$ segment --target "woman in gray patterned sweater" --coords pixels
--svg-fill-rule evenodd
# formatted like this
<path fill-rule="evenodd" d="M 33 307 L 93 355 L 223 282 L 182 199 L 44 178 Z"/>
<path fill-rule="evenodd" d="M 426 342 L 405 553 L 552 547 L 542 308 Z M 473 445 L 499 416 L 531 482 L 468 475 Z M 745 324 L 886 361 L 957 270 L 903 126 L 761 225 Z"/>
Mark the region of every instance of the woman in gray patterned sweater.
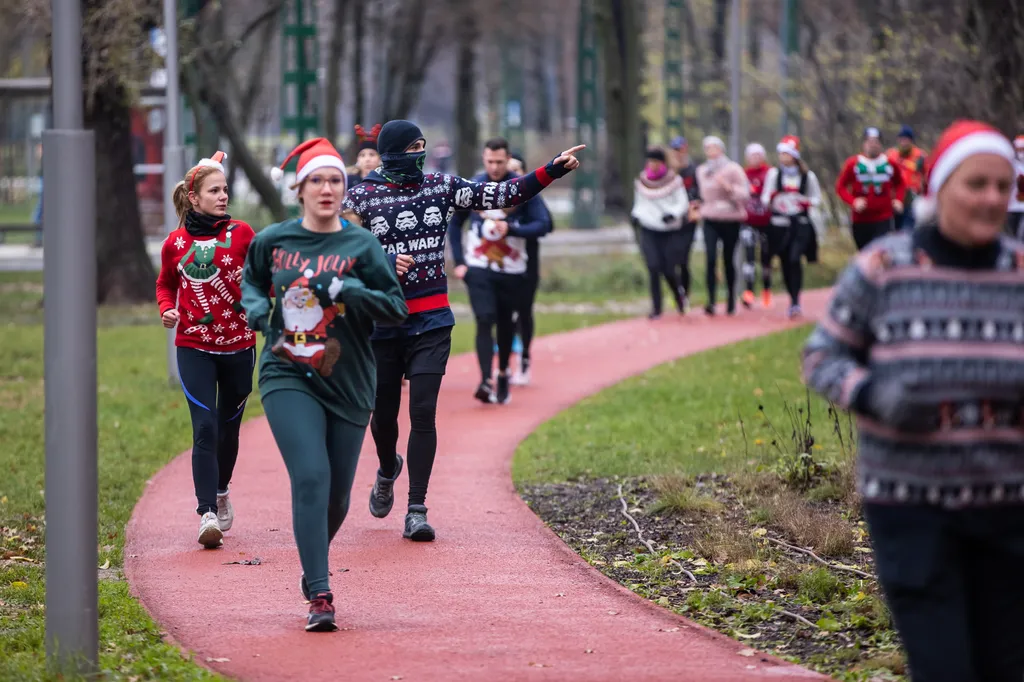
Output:
<path fill-rule="evenodd" d="M 859 435 L 858 482 L 876 555 L 877 572 L 908 655 L 913 681 L 1024 680 L 1024 584 L 1018 576 L 1024 556 L 1024 245 L 1002 233 L 1013 178 L 1013 149 L 1008 139 L 990 126 L 962 120 L 944 131 L 928 163 L 927 194 L 915 208 L 920 229 L 881 238 L 862 251 L 839 279 L 828 309 L 804 349 L 804 376 L 811 387 L 857 415 Z"/>

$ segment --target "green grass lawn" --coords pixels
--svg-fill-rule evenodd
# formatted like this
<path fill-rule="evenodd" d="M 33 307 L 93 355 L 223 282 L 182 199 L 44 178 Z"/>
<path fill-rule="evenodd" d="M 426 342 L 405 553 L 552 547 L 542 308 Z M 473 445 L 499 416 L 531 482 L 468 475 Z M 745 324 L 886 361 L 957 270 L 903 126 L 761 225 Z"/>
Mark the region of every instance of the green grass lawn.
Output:
<path fill-rule="evenodd" d="M 513 463 L 513 477 L 519 482 L 561 481 L 577 477 L 631 476 L 674 473 L 735 472 L 771 462 L 779 453 L 771 443 L 788 444 L 793 427 L 786 409 L 803 408 L 807 399 L 800 377 L 799 351 L 811 328 L 805 326 L 673 361 L 596 394 L 544 424 L 521 444 Z M 831 421 L 827 419 L 828 404 L 811 394 L 809 405 L 822 457 L 839 453 L 839 443 L 830 433 Z"/>
<path fill-rule="evenodd" d="M 100 589 L 101 663 L 106 680 L 214 680 L 214 676 L 181 656 L 176 648 L 163 643 L 160 630 L 130 596 L 121 574 L 124 527 L 147 479 L 191 443 L 189 416 L 181 391 L 166 384 L 166 331 L 156 323 L 156 306 L 100 310 L 98 387 L 100 492 L 99 549 Z M 41 273 L 0 273 L 0 356 L 0 512 L 0 679 L 21 681 L 61 679 L 43 667 L 45 582 L 44 529 L 44 428 L 43 333 L 39 305 L 42 294 Z M 615 319 L 609 315 L 540 315 L 537 321 L 538 333 L 553 333 Z M 472 350 L 474 324 L 460 321 L 453 334 L 453 353 Z M 245 415 L 252 419 L 263 413 L 259 400 L 252 400 Z M 168 513 L 191 513 L 186 508 Z"/>

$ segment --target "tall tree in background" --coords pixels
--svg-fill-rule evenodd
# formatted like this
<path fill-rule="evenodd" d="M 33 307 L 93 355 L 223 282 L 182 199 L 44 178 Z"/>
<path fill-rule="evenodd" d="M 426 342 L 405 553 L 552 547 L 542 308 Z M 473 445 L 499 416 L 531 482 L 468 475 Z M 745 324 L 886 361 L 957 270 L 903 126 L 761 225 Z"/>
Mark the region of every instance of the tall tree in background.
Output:
<path fill-rule="evenodd" d="M 476 9 L 469 8 L 455 28 L 457 43 L 456 67 L 455 138 L 455 159 L 457 172 L 464 177 L 470 176 L 476 167 L 478 155 L 479 127 L 476 109 L 476 51 L 479 35 Z M 458 5 L 457 1 L 453 0 L 452 5 Z"/>
<path fill-rule="evenodd" d="M 344 36 L 347 23 L 348 0 L 333 0 L 332 6 L 333 10 L 330 32 L 324 102 L 326 111 L 324 119 L 325 125 L 324 136 L 336 144 L 338 143 L 338 113 L 341 97 L 341 82 L 342 68 L 344 61 Z M 358 0 L 353 4 L 360 5 L 362 0 Z M 355 51 L 358 53 L 358 44 Z"/>
<path fill-rule="evenodd" d="M 633 199 L 633 178 L 643 163 L 643 127 L 640 114 L 640 82 L 643 71 L 643 53 L 640 43 L 641 9 L 635 0 L 596 0 L 594 10 L 594 20 L 601 51 L 604 81 L 605 115 L 609 152 L 611 177 L 606 185 L 605 204 L 608 209 L 626 214 L 631 210 Z"/>
<path fill-rule="evenodd" d="M 132 154 L 131 115 L 132 97 L 128 88 L 142 76 L 137 45 L 145 45 L 143 25 L 157 17 L 158 5 L 121 2 L 117 0 L 83 0 L 83 63 L 86 85 L 84 115 L 84 127 L 94 131 L 96 147 L 97 234 L 97 303 L 139 303 L 154 300 L 155 271 L 146 249 L 137 194 Z"/>
<path fill-rule="evenodd" d="M 384 80 L 377 85 L 383 88 L 383 99 L 379 117 L 383 121 L 407 118 L 419 99 L 420 90 L 428 69 L 441 47 L 448 28 L 448 20 L 438 12 L 427 13 L 427 0 L 410 0 L 401 3 L 389 18 L 388 46 L 384 56 Z"/>
<path fill-rule="evenodd" d="M 977 61 L 969 66 L 971 72 L 984 87 L 986 94 L 983 111 L 986 118 L 1010 135 L 1020 134 L 1024 127 L 1024 37 L 1024 3 L 1020 0 L 968 0 L 966 28 L 970 44 L 977 45 Z"/>

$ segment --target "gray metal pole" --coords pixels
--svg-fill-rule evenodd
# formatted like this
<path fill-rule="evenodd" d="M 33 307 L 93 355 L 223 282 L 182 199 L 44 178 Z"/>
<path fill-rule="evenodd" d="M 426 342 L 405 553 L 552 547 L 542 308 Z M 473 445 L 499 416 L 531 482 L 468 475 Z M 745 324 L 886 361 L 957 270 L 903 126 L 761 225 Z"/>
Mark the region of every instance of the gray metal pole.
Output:
<path fill-rule="evenodd" d="M 783 104 L 781 118 L 781 129 L 780 136 L 786 136 L 789 131 L 788 108 L 790 103 L 789 92 L 789 73 L 790 23 L 793 19 L 791 15 L 791 3 L 787 0 L 781 0 L 782 14 L 780 28 L 780 86 L 782 90 L 782 100 Z"/>
<path fill-rule="evenodd" d="M 178 221 L 171 198 L 176 184 L 183 178 L 185 171 L 184 148 L 181 141 L 178 42 L 178 16 L 176 0 L 163 0 L 164 26 L 166 42 L 166 127 L 164 133 L 164 146 L 163 150 L 164 172 L 163 180 L 165 229 L 168 234 L 178 227 Z M 168 382 L 173 387 L 179 386 L 179 379 L 175 341 L 176 330 L 170 329 L 167 338 L 167 356 Z M 208 150 L 205 154 L 211 154 L 216 150 Z"/>
<path fill-rule="evenodd" d="M 47 292 L 44 315 L 46 566 L 46 651 L 51 663 L 63 670 L 96 671 L 98 654 L 97 537 L 98 495 L 97 451 L 96 224 L 95 146 L 93 133 L 83 129 L 83 66 L 80 0 L 52 0 L 52 87 L 54 127 L 44 133 L 43 173 L 47 189 L 44 194 L 44 288 Z"/>
<path fill-rule="evenodd" d="M 730 10 L 730 41 L 732 48 L 730 54 L 730 132 L 729 153 L 733 160 L 742 163 L 740 156 L 741 147 L 740 112 L 742 38 L 741 19 L 741 0 L 732 0 Z"/>

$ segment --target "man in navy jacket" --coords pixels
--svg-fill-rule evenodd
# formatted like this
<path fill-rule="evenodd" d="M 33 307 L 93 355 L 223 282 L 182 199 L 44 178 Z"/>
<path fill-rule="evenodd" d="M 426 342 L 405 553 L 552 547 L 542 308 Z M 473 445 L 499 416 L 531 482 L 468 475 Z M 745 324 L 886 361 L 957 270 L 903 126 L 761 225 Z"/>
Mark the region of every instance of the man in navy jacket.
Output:
<path fill-rule="evenodd" d="M 449 223 L 448 236 L 456 266 L 453 273 L 466 283 L 477 327 L 476 346 L 482 381 L 474 394 L 479 401 L 506 404 L 510 399 L 509 361 L 516 329 L 514 315 L 529 306 L 531 286 L 528 271 L 528 242 L 551 231 L 551 218 L 542 200 L 535 197 L 514 209 L 490 211 L 458 211 Z M 515 176 L 508 171 L 509 149 L 506 139 L 495 138 L 486 142 L 483 157 L 485 172 L 472 179 L 477 182 L 500 182 Z M 491 382 L 495 340 L 494 331 L 497 327 L 498 375 L 495 384 Z M 463 231 L 467 216 L 471 221 L 464 240 Z"/>

